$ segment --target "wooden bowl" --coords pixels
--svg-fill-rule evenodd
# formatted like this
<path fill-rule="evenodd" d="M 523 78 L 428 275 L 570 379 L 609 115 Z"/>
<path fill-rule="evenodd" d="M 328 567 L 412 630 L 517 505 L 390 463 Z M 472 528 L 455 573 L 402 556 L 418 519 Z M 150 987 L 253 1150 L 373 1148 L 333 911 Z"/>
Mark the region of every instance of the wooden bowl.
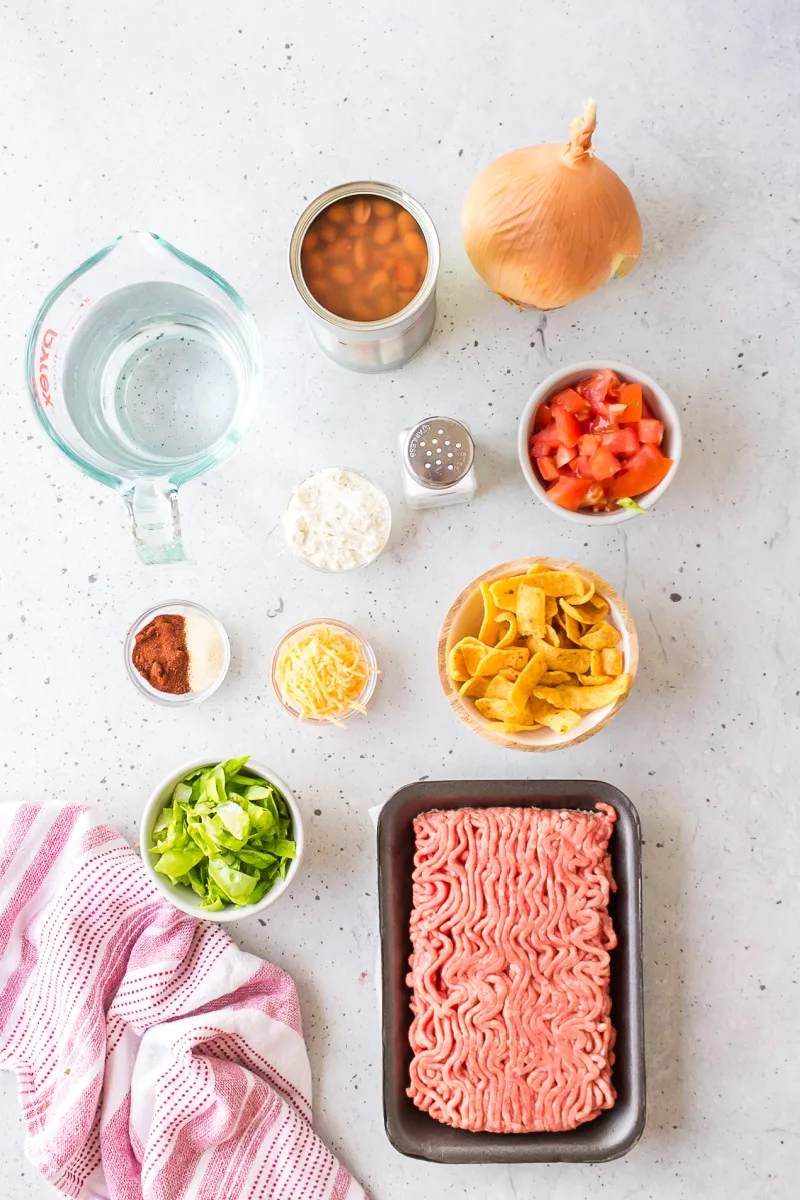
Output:
<path fill-rule="evenodd" d="M 583 742 L 604 727 L 622 707 L 629 692 L 604 708 L 584 714 L 580 724 L 566 735 L 560 735 L 546 728 L 514 733 L 499 733 L 496 724 L 479 715 L 473 699 L 458 696 L 458 686 L 450 679 L 447 668 L 447 659 L 450 649 L 465 636 L 477 636 L 482 622 L 484 604 L 478 584 L 525 573 L 534 563 L 541 563 L 554 570 L 574 572 L 594 583 L 597 592 L 608 602 L 610 609 L 609 618 L 622 634 L 621 648 L 624 656 L 624 671 L 630 674 L 632 688 L 638 666 L 639 650 L 637 633 L 630 612 L 620 596 L 607 582 L 590 570 L 566 560 L 544 557 L 519 559 L 501 564 L 477 577 L 462 591 L 448 611 L 440 633 L 437 656 L 438 671 L 443 690 L 455 714 L 477 734 L 505 748 L 531 752 L 552 751 Z"/>

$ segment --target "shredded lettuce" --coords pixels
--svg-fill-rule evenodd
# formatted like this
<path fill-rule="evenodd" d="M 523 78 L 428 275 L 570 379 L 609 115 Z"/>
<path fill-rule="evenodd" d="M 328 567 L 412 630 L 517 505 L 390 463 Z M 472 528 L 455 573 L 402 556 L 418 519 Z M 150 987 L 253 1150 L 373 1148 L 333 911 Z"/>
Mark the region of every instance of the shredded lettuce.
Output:
<path fill-rule="evenodd" d="M 617 499 L 618 506 L 643 513 L 647 511 L 646 509 L 639 504 L 635 499 L 628 497 Z"/>
<path fill-rule="evenodd" d="M 210 912 L 219 911 L 231 905 L 250 905 L 262 899 L 278 879 L 285 878 L 290 862 L 296 855 L 291 816 L 285 798 L 271 783 L 242 772 L 248 760 L 247 756 L 190 772 L 174 787 L 170 803 L 164 806 L 153 826 L 150 853 L 156 856 L 155 869 L 176 884 L 186 886 L 201 897 L 201 907 Z"/>

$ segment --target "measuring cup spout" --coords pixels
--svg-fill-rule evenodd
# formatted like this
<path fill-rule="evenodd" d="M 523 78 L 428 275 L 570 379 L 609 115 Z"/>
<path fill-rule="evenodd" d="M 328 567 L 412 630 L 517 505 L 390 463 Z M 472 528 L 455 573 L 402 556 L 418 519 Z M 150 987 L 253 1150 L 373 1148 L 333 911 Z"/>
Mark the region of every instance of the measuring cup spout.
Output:
<path fill-rule="evenodd" d="M 186 561 L 182 538 L 177 489 L 169 480 L 148 479 L 139 481 L 123 494 L 137 551 L 142 561 L 148 565 L 168 564 Z"/>
<path fill-rule="evenodd" d="M 147 230 L 132 230 L 118 236 L 108 248 L 109 264 L 118 275 L 128 278 L 169 278 L 173 276 L 176 260 L 184 261 L 193 266 L 194 260 L 189 259 L 158 234 Z M 209 270 L 200 264 L 202 270 Z"/>

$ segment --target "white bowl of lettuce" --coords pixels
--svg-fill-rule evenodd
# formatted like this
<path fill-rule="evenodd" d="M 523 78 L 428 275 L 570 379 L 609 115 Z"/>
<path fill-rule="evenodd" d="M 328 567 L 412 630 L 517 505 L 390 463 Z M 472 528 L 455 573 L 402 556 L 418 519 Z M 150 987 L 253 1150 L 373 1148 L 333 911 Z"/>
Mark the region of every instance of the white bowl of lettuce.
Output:
<path fill-rule="evenodd" d="M 140 824 L 141 852 L 146 871 L 159 890 L 179 909 L 193 916 L 219 921 L 233 921 L 262 912 L 286 893 L 299 869 L 304 845 L 302 817 L 297 803 L 285 783 L 261 762 L 245 757 L 218 762 L 206 758 L 185 763 L 159 784 L 148 801 Z"/>

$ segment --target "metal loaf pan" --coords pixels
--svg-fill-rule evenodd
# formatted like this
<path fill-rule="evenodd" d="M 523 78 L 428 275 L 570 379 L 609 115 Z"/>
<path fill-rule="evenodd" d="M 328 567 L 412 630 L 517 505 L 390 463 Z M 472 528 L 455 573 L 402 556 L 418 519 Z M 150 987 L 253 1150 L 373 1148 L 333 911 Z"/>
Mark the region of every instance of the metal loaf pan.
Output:
<path fill-rule="evenodd" d="M 404 1155 L 441 1163 L 605 1162 L 626 1154 L 639 1140 L 645 1124 L 645 1074 L 643 1012 L 641 885 L 641 831 L 637 811 L 626 795 L 604 782 L 569 780 L 469 781 L 413 783 L 396 792 L 381 810 L 378 825 L 378 856 L 382 975 L 383 1085 L 385 1127 L 391 1144 Z M 617 889 L 609 906 L 619 945 L 611 954 L 612 1019 L 617 1033 L 612 1079 L 618 1095 L 615 1107 L 572 1131 L 561 1133 L 503 1134 L 477 1133 L 448 1127 L 419 1110 L 406 1095 L 411 1054 L 408 1036 L 411 1017 L 406 977 L 411 947 L 409 932 L 414 848 L 413 819 L 423 811 L 464 807 L 516 806 L 591 810 L 599 800 L 615 808 L 618 817 L 609 846 Z"/>

